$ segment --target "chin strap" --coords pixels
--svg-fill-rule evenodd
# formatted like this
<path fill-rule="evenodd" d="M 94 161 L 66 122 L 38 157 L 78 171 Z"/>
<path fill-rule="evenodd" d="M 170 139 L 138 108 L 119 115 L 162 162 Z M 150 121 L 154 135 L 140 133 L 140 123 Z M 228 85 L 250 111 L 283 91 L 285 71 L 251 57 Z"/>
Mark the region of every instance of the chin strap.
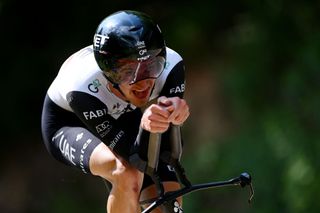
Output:
<path fill-rule="evenodd" d="M 114 88 L 118 90 L 121 94 L 123 96 L 126 98 L 125 94 L 124 94 L 120 88 L 119 84 L 118 84 L 111 82 L 113 87 Z"/>
<path fill-rule="evenodd" d="M 112 85 L 112 87 L 119 91 L 123 97 L 124 96 L 126 98 L 125 94 L 124 94 L 120 88 L 119 84 L 114 82 L 115 81 L 112 81 L 107 75 L 106 76 L 104 72 L 103 75 Z"/>

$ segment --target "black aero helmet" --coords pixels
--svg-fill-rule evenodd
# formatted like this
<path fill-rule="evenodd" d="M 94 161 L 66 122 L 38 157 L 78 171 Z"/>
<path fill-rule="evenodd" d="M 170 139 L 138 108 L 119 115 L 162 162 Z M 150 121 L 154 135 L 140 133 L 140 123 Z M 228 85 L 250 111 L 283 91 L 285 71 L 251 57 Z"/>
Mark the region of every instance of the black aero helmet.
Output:
<path fill-rule="evenodd" d="M 105 18 L 99 25 L 95 33 L 93 46 L 95 59 L 100 68 L 109 81 L 110 81 L 114 84 L 126 83 L 133 84 L 141 80 L 159 77 L 164 68 L 166 57 L 166 49 L 164 40 L 159 26 L 153 22 L 149 16 L 143 13 L 135 11 L 129 11 L 125 10 L 114 13 Z"/>

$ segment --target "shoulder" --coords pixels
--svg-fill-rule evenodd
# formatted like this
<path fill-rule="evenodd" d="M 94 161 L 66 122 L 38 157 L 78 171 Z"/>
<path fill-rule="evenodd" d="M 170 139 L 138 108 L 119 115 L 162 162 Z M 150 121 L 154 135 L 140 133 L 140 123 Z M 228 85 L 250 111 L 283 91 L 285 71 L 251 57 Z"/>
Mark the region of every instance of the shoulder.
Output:
<path fill-rule="evenodd" d="M 167 53 L 167 58 L 164 70 L 156 81 L 156 82 L 151 98 L 150 97 L 151 100 L 158 97 L 162 91 L 166 83 L 167 85 L 169 76 L 178 75 L 180 75 L 184 73 L 184 69 L 183 60 L 182 56 L 171 48 L 167 47 L 166 49 Z M 172 77 L 176 80 L 180 80 L 174 77 Z M 183 82 L 185 80 L 183 79 L 182 79 Z M 183 77 L 184 78 L 184 74 Z"/>
<path fill-rule="evenodd" d="M 167 59 L 165 68 L 166 70 L 170 70 L 178 63 L 183 60 L 183 59 L 180 54 L 175 51 L 172 49 L 168 47 L 166 49 L 167 55 Z"/>
<path fill-rule="evenodd" d="M 94 59 L 93 50 L 91 45 L 90 45 L 76 52 L 69 57 L 62 65 L 59 71 L 57 78 L 67 77 L 71 77 L 69 80 L 75 79 L 73 80 L 77 81 L 80 79 L 84 78 L 89 75 L 87 74 L 92 74 L 100 70 Z"/>
<path fill-rule="evenodd" d="M 92 46 L 90 45 L 76 52 L 69 57 L 62 65 L 56 77 L 50 86 L 48 90 L 48 95 L 55 103 L 68 110 L 71 110 L 68 105 L 66 95 L 71 91 L 79 91 L 87 93 L 91 93 L 95 94 L 98 89 L 99 85 L 102 85 L 106 80 L 103 76 L 99 68 L 94 59 Z"/>

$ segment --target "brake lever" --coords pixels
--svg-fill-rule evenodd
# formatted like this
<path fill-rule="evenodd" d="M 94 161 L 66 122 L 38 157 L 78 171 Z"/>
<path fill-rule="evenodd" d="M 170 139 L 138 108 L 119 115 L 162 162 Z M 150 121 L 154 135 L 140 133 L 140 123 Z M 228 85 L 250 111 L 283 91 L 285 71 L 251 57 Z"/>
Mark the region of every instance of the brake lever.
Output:
<path fill-rule="evenodd" d="M 250 188 L 250 196 L 248 200 L 248 203 L 251 203 L 254 196 L 254 191 L 252 183 L 251 182 L 249 186 Z"/>

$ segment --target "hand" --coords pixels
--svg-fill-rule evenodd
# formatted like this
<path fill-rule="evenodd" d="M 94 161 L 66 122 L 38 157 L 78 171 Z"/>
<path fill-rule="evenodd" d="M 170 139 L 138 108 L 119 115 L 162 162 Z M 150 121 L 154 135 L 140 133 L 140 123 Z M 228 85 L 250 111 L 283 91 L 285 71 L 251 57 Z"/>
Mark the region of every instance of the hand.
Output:
<path fill-rule="evenodd" d="M 178 97 L 174 97 L 168 98 L 163 96 L 158 98 L 158 104 L 163 107 L 169 112 L 170 112 L 170 116 L 168 118 L 168 122 L 170 122 L 175 125 L 179 125 L 183 124 L 190 114 L 189 109 L 189 107 L 185 100 Z"/>
<path fill-rule="evenodd" d="M 144 112 L 142 116 L 140 126 L 144 129 L 152 133 L 162 133 L 166 131 L 169 127 L 170 123 L 169 118 L 171 113 L 164 107 L 158 104 L 153 104 L 147 108 Z"/>

